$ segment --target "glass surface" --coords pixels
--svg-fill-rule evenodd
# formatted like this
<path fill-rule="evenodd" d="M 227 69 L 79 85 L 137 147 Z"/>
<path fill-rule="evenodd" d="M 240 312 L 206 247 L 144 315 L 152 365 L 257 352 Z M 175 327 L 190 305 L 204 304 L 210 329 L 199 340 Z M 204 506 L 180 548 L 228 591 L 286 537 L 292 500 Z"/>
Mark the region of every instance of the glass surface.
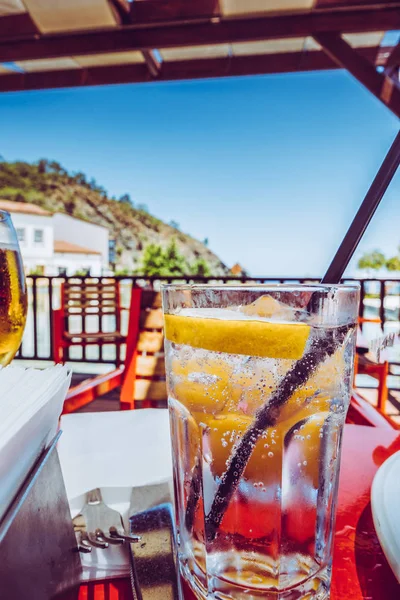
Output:
<path fill-rule="evenodd" d="M 342 430 L 349 402 L 353 373 L 355 334 L 359 297 L 358 286 L 281 286 L 248 287 L 164 286 L 163 303 L 165 317 L 166 359 L 173 458 L 178 557 L 182 575 L 197 597 L 279 600 L 321 600 L 329 598 L 333 533 Z"/>
<path fill-rule="evenodd" d="M 21 342 L 26 320 L 27 306 L 27 295 L 24 271 L 17 236 L 9 214 L 0 210 L 0 366 L 4 366 L 10 363 L 17 351 Z"/>

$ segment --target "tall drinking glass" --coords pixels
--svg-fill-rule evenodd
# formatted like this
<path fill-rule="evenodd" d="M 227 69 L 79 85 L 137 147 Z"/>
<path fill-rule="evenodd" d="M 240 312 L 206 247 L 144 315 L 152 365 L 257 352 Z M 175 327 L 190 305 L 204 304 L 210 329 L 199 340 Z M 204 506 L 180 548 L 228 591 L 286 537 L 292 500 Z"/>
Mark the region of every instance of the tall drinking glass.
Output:
<path fill-rule="evenodd" d="M 185 586 L 200 598 L 286 600 L 324 600 L 329 598 L 333 536 L 342 433 L 351 390 L 359 296 L 358 286 L 294 285 L 221 287 L 172 285 L 163 287 L 163 304 L 165 316 L 166 359 L 173 458 L 178 559 Z"/>
<path fill-rule="evenodd" d="M 10 363 L 17 351 L 21 342 L 26 320 L 27 308 L 27 296 L 25 276 L 17 236 L 9 214 L 4 211 L 0 211 L 0 366 L 4 366 Z"/>

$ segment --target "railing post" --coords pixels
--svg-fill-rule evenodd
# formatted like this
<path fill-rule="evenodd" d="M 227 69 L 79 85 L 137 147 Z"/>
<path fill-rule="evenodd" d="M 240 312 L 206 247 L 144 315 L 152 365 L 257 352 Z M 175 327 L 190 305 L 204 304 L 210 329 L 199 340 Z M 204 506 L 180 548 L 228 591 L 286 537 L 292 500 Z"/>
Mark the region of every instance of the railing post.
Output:
<path fill-rule="evenodd" d="M 49 341 L 50 357 L 54 357 L 54 350 L 53 327 L 53 280 L 49 278 L 48 281 L 48 295 L 49 309 L 48 313 L 49 331 Z"/>
<path fill-rule="evenodd" d="M 360 296 L 359 313 L 359 317 L 362 318 L 363 318 L 364 314 L 364 310 L 365 288 L 364 280 L 360 280 L 360 286 L 361 284 L 360 291 Z M 362 328 L 362 322 L 361 324 L 361 330 Z"/>
<path fill-rule="evenodd" d="M 38 337 L 37 314 L 37 280 L 36 276 L 33 276 L 32 283 L 32 294 L 33 302 L 32 306 L 33 314 L 33 335 L 34 337 L 33 342 L 34 354 L 33 358 L 38 359 Z"/>
<path fill-rule="evenodd" d="M 380 301 L 379 316 L 381 320 L 382 325 L 382 329 L 384 332 L 385 328 L 385 309 L 384 305 L 385 295 L 385 288 L 386 288 L 385 284 L 385 280 L 380 280 Z"/>

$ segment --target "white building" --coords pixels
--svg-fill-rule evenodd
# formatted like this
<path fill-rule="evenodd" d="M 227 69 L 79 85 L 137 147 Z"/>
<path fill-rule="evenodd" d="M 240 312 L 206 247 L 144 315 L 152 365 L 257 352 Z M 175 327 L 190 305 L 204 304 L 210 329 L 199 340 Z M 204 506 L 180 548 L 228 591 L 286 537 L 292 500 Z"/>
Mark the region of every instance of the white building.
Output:
<path fill-rule="evenodd" d="M 101 255 L 102 264 L 104 269 L 108 269 L 109 257 L 109 232 L 107 228 L 79 219 L 70 216 L 62 213 L 54 213 L 53 218 L 54 234 L 55 240 L 63 240 L 78 246 L 84 246 L 92 251 L 89 253 L 93 256 L 94 251 Z M 67 238 L 65 233 L 67 231 Z"/>
<path fill-rule="evenodd" d="M 10 213 L 18 238 L 26 272 L 47 275 L 72 275 L 86 271 L 94 277 L 108 272 L 108 229 L 104 227 L 87 222 L 59 213 L 53 214 L 33 204 L 4 200 L 0 200 L 0 210 L 5 210 Z"/>

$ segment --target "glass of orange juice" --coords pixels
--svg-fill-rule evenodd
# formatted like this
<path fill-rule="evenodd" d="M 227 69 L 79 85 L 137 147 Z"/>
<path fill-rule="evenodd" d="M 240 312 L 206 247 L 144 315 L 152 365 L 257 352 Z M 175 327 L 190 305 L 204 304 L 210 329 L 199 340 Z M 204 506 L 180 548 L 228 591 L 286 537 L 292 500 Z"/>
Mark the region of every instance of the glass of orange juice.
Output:
<path fill-rule="evenodd" d="M 168 285 L 163 288 L 167 376 L 173 457 L 176 523 L 176 543 L 180 572 L 187 588 L 200 598 L 286 600 L 324 600 L 329 598 L 332 555 L 332 545 L 342 432 L 350 397 L 355 349 L 355 326 L 358 312 L 359 288 L 353 285 L 300 285 L 242 286 Z"/>

